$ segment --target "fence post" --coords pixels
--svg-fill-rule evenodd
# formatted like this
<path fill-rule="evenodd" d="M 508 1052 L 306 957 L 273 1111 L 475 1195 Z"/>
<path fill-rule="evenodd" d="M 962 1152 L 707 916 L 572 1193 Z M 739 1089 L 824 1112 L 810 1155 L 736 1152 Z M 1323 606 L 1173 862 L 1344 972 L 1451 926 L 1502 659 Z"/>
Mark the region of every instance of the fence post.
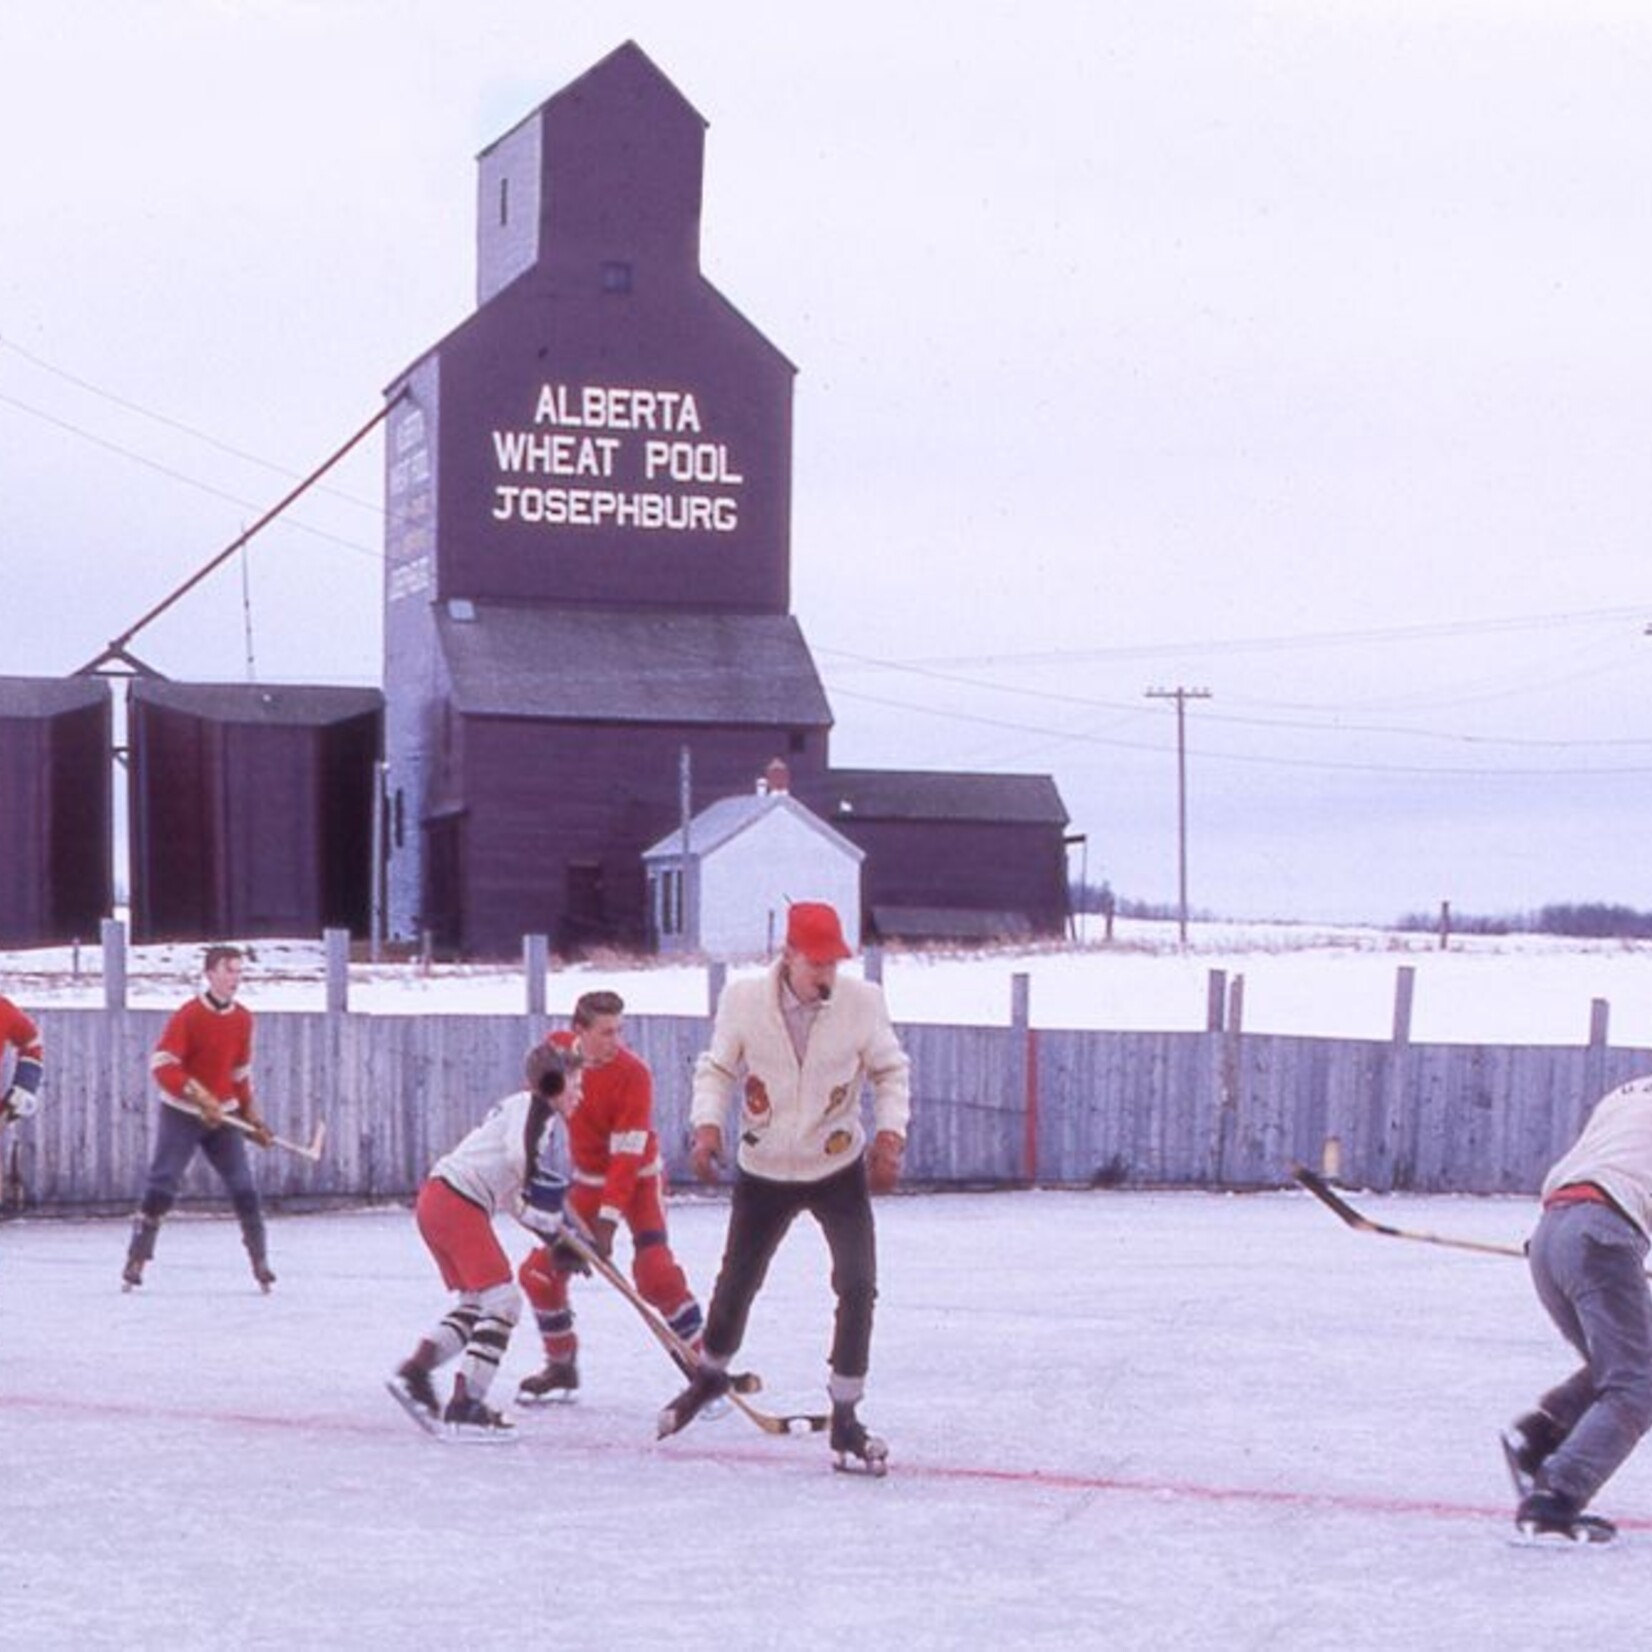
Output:
<path fill-rule="evenodd" d="M 1385 1127 L 1379 1147 L 1385 1174 L 1383 1184 L 1389 1190 L 1411 1184 L 1413 1167 L 1408 1165 L 1403 1151 L 1407 1135 L 1409 1056 L 1415 988 L 1415 966 L 1402 965 L 1397 967 L 1391 1041 L 1386 1065 L 1384 1107 Z"/>
<path fill-rule="evenodd" d="M 1225 1022 L 1226 976 L 1224 970 L 1212 968 L 1207 974 L 1207 1032 L 1218 1033 L 1223 1030 Z"/>
<path fill-rule="evenodd" d="M 112 1010 L 125 1010 L 127 1002 L 127 973 L 126 932 L 124 924 L 119 919 L 103 919 L 100 926 L 103 966 L 105 1008 Z"/>
<path fill-rule="evenodd" d="M 323 934 L 325 957 L 325 998 L 327 1014 L 332 1015 L 345 1013 L 348 1007 L 349 959 L 350 931 L 345 928 L 325 928 Z"/>
<path fill-rule="evenodd" d="M 865 949 L 863 957 L 863 978 L 870 983 L 882 985 L 884 977 L 884 954 L 881 945 L 873 944 Z"/>
<path fill-rule="evenodd" d="M 1020 1064 L 1024 1102 L 1023 1179 L 1035 1184 L 1039 1173 L 1040 1147 L 1040 1125 L 1038 1104 L 1036 1047 L 1030 1024 L 1030 974 L 1016 971 L 1011 978 L 1011 1029 L 1016 1035 L 1015 1046 L 1021 1053 Z"/>
<path fill-rule="evenodd" d="M 1595 1100 L 1604 1093 L 1607 1053 L 1609 1045 L 1610 1006 L 1608 999 L 1596 998 L 1591 1001 L 1589 1043 L 1586 1057 L 1587 1091 L 1584 1108 L 1592 1107 Z"/>
<path fill-rule="evenodd" d="M 1221 986 L 1225 972 L 1213 971 L 1210 986 L 1212 1021 L 1209 1031 L 1216 1039 L 1219 1067 L 1212 1147 L 1212 1176 L 1215 1186 L 1226 1185 L 1230 1174 L 1230 1152 L 1237 1138 L 1240 1100 L 1244 986 L 1244 974 L 1236 974 L 1228 987 L 1224 1004 Z"/>
<path fill-rule="evenodd" d="M 713 960 L 708 966 L 707 972 L 708 992 L 708 1015 L 714 1016 L 725 986 L 727 977 L 727 964 L 721 960 Z"/>
<path fill-rule="evenodd" d="M 542 1018 L 547 1014 L 548 936 L 541 934 L 531 934 L 523 937 L 523 963 L 526 991 L 526 1012 L 529 1016 Z"/>

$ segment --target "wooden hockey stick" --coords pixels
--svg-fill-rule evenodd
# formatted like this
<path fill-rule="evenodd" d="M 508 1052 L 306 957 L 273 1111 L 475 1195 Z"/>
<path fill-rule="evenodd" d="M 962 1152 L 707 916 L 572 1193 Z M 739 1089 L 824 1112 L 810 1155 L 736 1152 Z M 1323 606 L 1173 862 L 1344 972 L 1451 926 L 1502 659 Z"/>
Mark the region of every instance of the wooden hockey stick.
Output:
<path fill-rule="evenodd" d="M 695 1351 L 661 1318 L 630 1280 L 576 1229 L 566 1223 L 553 1242 L 564 1243 L 627 1300 L 684 1375 L 691 1377 L 700 1363 Z M 775 1414 L 754 1405 L 738 1387 L 730 1387 L 726 1398 L 765 1434 L 780 1435 L 826 1431 L 830 1423 L 829 1415 L 809 1413 Z M 539 1238 L 548 1240 L 547 1236 L 531 1228 Z"/>
<path fill-rule="evenodd" d="M 1299 1164 L 1292 1164 L 1291 1175 L 1349 1226 L 1359 1231 L 1481 1253 L 1524 1259 L 1528 1253 L 1525 1247 L 1493 1243 L 1400 1228 L 1378 1222 L 1358 1211 L 1329 1186 L 1319 1174 Z M 1652 1266 L 1643 1270 L 1652 1279 Z"/>
<path fill-rule="evenodd" d="M 1469 1239 L 1395 1227 L 1375 1220 L 1363 1214 L 1345 1200 L 1316 1172 L 1300 1164 L 1292 1164 L 1291 1173 L 1296 1180 L 1347 1225 L 1358 1231 L 1461 1250 L 1518 1258 L 1525 1257 L 1524 1247 Z"/>
<path fill-rule="evenodd" d="M 271 1132 L 269 1143 L 310 1162 L 320 1162 L 326 1135 L 326 1121 L 318 1122 L 309 1144 L 298 1143 Z M 257 1137 L 258 1129 L 235 1113 L 224 1113 L 219 1121 L 250 1137 Z"/>

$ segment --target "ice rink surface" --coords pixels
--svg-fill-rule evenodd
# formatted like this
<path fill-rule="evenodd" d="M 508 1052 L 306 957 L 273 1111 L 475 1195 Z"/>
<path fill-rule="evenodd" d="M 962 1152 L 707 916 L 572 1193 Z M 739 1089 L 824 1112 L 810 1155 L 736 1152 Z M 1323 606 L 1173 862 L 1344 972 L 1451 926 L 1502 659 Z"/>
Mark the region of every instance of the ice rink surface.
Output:
<path fill-rule="evenodd" d="M 522 1438 L 511 1446 L 461 1446 L 425 1437 L 392 1404 L 381 1383 L 447 1301 L 405 1209 L 273 1218 L 274 1295 L 254 1289 L 231 1219 L 188 1215 L 168 1223 L 144 1289 L 120 1293 L 124 1222 L 17 1219 L 0 1231 L 0 1646 L 24 1648 L 634 1648 L 1128 1647 L 1133 1648 L 1564 1648 L 1634 1643 L 1652 1612 L 1652 1443 L 1598 1499 L 1624 1530 L 1605 1550 L 1520 1546 L 1494 1433 L 1572 1363 L 1535 1301 L 1521 1263 L 1353 1233 L 1299 1192 L 1237 1196 L 1099 1191 L 900 1196 L 878 1203 L 883 1280 L 866 1420 L 890 1439 L 892 1471 L 882 1482 L 834 1473 L 820 1437 L 771 1439 L 733 1413 L 656 1444 L 652 1422 L 676 1375 L 622 1300 L 598 1280 L 577 1284 L 585 1388 L 577 1405 L 517 1414 Z M 818 1407 L 830 1310 L 823 1245 L 805 1218 L 780 1253 L 741 1360 L 763 1373 L 771 1406 Z M 1382 1220 L 1488 1240 L 1523 1240 L 1533 1215 L 1527 1200 L 1367 1198 Z M 701 1295 L 709 1295 L 727 1211 L 718 1199 L 674 1202 L 673 1239 Z M 495 1399 L 538 1365 L 537 1335 L 519 1326 Z M 500 1229 L 514 1255 L 528 1236 Z"/>

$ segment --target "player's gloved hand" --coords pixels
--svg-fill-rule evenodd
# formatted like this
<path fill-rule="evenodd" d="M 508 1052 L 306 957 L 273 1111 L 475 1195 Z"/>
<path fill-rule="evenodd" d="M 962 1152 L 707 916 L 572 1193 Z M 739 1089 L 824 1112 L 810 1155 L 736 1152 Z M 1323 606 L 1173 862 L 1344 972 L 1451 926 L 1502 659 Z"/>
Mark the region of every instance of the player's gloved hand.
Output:
<path fill-rule="evenodd" d="M 591 1236 L 571 1222 L 560 1222 L 553 1233 L 547 1235 L 546 1246 L 551 1264 L 559 1273 L 587 1275 L 591 1274 L 591 1266 L 582 1250 L 570 1239 L 570 1235 L 577 1236 L 579 1243 L 589 1247 L 592 1243 Z"/>
<path fill-rule="evenodd" d="M 567 1179 L 553 1169 L 539 1167 L 531 1174 L 523 1189 L 523 1207 L 521 1218 L 525 1225 L 550 1238 L 563 1229 L 563 1214 L 568 1184 Z"/>
<path fill-rule="evenodd" d="M 877 1133 L 868 1154 L 868 1181 L 872 1192 L 881 1194 L 891 1191 L 898 1183 L 902 1170 L 905 1147 L 905 1139 L 894 1131 L 882 1130 Z"/>
<path fill-rule="evenodd" d="M 273 1133 L 261 1116 L 242 1107 L 241 1114 L 243 1122 L 248 1126 L 255 1144 L 268 1149 L 273 1143 Z"/>
<path fill-rule="evenodd" d="M 694 1128 L 691 1144 L 690 1159 L 693 1172 L 700 1181 L 710 1183 L 715 1181 L 723 1160 L 722 1133 L 716 1125 L 701 1125 Z"/>
<path fill-rule="evenodd" d="M 38 1111 L 38 1098 L 33 1092 L 15 1083 L 0 1102 L 0 1123 L 33 1116 Z"/>

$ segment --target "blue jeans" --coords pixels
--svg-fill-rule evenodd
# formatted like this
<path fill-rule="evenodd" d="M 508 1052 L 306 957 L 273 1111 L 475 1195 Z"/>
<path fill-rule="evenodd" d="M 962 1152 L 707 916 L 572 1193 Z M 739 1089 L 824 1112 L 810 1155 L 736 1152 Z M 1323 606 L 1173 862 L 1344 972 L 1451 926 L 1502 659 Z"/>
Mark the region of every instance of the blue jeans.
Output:
<path fill-rule="evenodd" d="M 1640 1230 L 1609 1206 L 1580 1202 L 1545 1211 L 1530 1244 L 1530 1268 L 1539 1299 L 1562 1334 L 1583 1356 L 1586 1364 L 1540 1400 L 1541 1407 L 1559 1426 L 1565 1438 L 1541 1468 L 1542 1484 L 1584 1506 L 1628 1457 L 1652 1423 L 1652 1295 L 1644 1268 L 1649 1246 Z"/>
<path fill-rule="evenodd" d="M 155 1228 L 174 1204 L 181 1178 L 197 1148 L 207 1158 L 230 1196 L 248 1253 L 256 1262 L 265 1259 L 266 1237 L 260 1202 L 242 1134 L 228 1124 L 212 1129 L 180 1109 L 162 1104 L 158 1109 L 156 1138 L 147 1181 L 139 1207 L 139 1221 L 148 1225 L 148 1238 L 134 1241 L 138 1253 L 146 1257 L 153 1252 Z"/>

